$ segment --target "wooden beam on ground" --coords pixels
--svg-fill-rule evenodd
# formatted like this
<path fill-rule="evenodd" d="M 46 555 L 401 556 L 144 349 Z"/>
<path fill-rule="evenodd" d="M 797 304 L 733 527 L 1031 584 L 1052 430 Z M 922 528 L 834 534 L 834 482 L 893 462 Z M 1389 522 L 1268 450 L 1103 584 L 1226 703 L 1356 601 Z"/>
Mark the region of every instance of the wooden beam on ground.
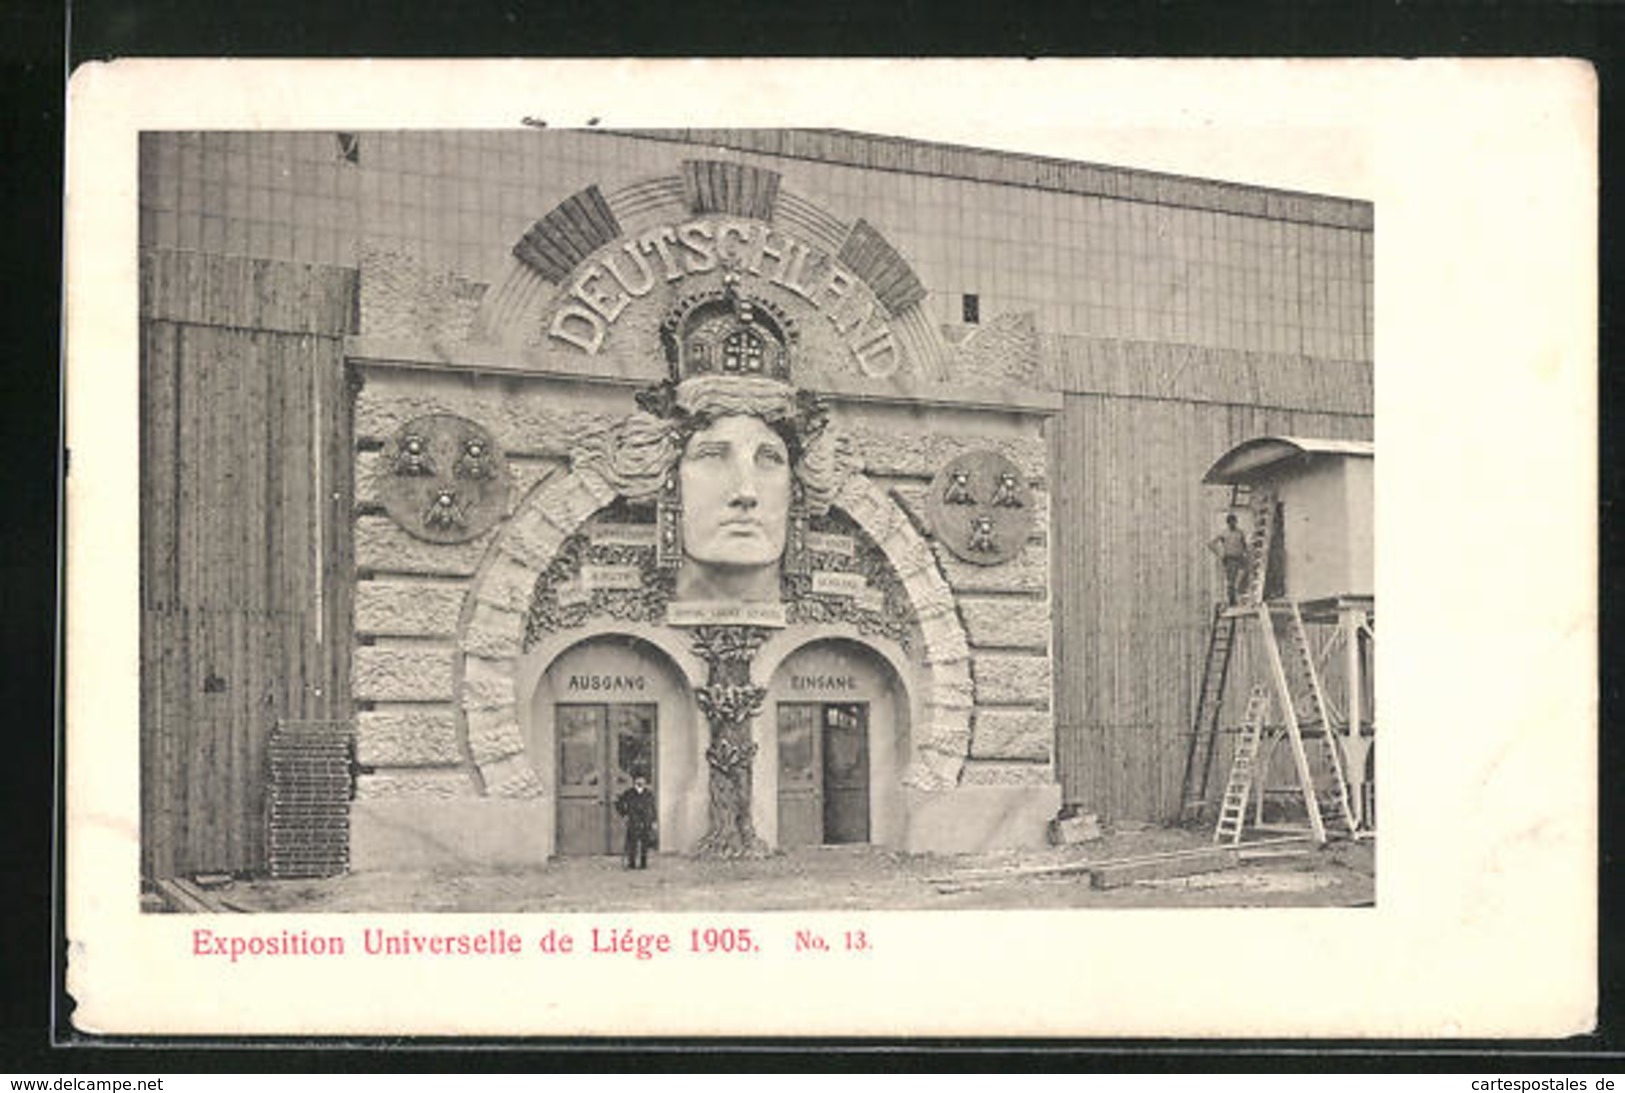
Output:
<path fill-rule="evenodd" d="M 1252 850 L 1244 845 L 1238 848 L 1241 859 L 1244 863 L 1301 857 L 1314 853 L 1317 848 L 1308 844 L 1307 837 L 1302 845 Z"/>
<path fill-rule="evenodd" d="M 1221 849 L 1246 855 L 1262 848 L 1286 848 L 1298 843 L 1306 853 L 1311 835 L 1305 832 L 1300 834 L 1243 842 L 1239 846 L 1219 847 L 1207 845 L 1172 851 L 1110 859 L 969 870 L 928 878 L 928 882 L 941 887 L 959 888 L 990 881 L 1013 880 L 1036 876 L 1093 873 L 1098 870 L 1109 870 L 1120 867 L 1206 857 Z"/>
<path fill-rule="evenodd" d="M 167 877 L 154 880 L 153 886 L 172 911 L 180 913 L 229 913 L 238 910 L 186 878 Z"/>
<path fill-rule="evenodd" d="M 1125 886 L 1142 880 L 1174 878 L 1237 868 L 1241 863 L 1240 853 L 1235 847 L 1220 847 L 1175 857 L 1171 856 L 1098 864 L 1090 871 L 1092 888 L 1109 889 Z"/>

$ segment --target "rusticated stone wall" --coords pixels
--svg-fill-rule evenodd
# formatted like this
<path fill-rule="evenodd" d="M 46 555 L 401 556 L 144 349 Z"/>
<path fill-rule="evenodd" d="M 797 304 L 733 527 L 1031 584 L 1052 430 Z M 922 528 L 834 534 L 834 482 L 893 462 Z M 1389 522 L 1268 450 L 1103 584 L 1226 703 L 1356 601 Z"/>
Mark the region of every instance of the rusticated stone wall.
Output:
<path fill-rule="evenodd" d="M 432 373 L 361 359 L 356 409 L 357 555 L 355 687 L 360 761 L 373 769 L 359 781 L 360 796 L 443 796 L 540 793 L 527 769 L 516 719 L 512 664 L 519 651 L 523 614 L 537 575 L 567 534 L 614 496 L 601 482 L 596 489 L 569 470 L 568 451 L 586 433 L 609 426 L 632 408 L 631 386 L 544 375 L 520 379 L 459 368 Z M 1042 415 L 1028 410 L 907 411 L 919 423 L 909 431 L 897 428 L 898 407 L 844 399 L 833 396 L 833 426 L 847 435 L 859 473 L 837 502 L 881 545 L 911 597 L 919 621 L 925 700 L 914 729 L 915 761 L 906 778 L 915 786 L 1046 784 L 1054 780 L 1051 698 L 1048 494 Z M 404 422 L 428 413 L 454 413 L 484 425 L 508 458 L 509 512 L 496 526 L 469 542 L 441 545 L 412 537 L 381 510 L 385 442 Z M 932 539 L 924 498 L 931 479 L 944 464 L 964 452 L 986 449 L 1008 456 L 1029 477 L 1036 517 L 1028 540 L 1015 559 L 997 566 L 967 565 Z"/>

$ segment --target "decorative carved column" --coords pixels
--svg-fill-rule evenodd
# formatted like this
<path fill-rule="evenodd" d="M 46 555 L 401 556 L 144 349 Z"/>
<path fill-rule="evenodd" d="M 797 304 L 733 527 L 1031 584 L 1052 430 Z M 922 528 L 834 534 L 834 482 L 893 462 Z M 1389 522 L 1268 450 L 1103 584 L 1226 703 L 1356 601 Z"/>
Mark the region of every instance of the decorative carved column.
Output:
<path fill-rule="evenodd" d="M 769 847 L 756 833 L 751 815 L 753 762 L 757 749 L 750 732 L 752 718 L 760 711 L 766 689 L 750 681 L 752 657 L 769 632 L 763 627 L 727 625 L 699 626 L 694 633 L 694 649 L 709 665 L 707 685 L 696 689 L 697 700 L 709 723 L 710 741 L 705 753 L 709 768 L 709 829 L 696 848 L 698 856 L 716 858 L 756 858 L 768 856 Z"/>

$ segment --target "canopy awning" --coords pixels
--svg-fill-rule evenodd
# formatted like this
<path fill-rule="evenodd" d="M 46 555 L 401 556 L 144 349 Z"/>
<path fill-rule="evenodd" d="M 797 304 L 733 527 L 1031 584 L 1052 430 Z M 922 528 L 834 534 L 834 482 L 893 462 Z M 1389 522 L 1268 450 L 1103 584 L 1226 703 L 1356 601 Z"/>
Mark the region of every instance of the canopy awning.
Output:
<path fill-rule="evenodd" d="M 1281 464 L 1296 460 L 1307 461 L 1325 457 L 1374 459 L 1374 444 L 1369 441 L 1284 437 L 1251 438 L 1233 448 L 1214 463 L 1202 480 L 1204 484 L 1235 484 L 1249 482 L 1284 469 Z"/>

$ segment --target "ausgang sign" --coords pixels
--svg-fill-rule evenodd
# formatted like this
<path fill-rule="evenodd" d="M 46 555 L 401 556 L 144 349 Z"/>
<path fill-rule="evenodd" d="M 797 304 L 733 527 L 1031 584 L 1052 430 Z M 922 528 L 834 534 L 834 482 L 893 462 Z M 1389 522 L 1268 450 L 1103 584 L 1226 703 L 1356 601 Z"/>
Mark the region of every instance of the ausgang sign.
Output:
<path fill-rule="evenodd" d="M 867 376 L 886 377 L 897 370 L 900 359 L 889 324 L 890 316 L 859 277 L 823 250 L 753 219 L 711 216 L 651 228 L 585 261 L 563 287 L 563 296 L 547 330 L 550 339 L 596 355 L 616 322 L 633 301 L 649 295 L 660 283 L 675 283 L 688 276 L 726 268 L 744 270 L 796 295 L 823 314 Z"/>

